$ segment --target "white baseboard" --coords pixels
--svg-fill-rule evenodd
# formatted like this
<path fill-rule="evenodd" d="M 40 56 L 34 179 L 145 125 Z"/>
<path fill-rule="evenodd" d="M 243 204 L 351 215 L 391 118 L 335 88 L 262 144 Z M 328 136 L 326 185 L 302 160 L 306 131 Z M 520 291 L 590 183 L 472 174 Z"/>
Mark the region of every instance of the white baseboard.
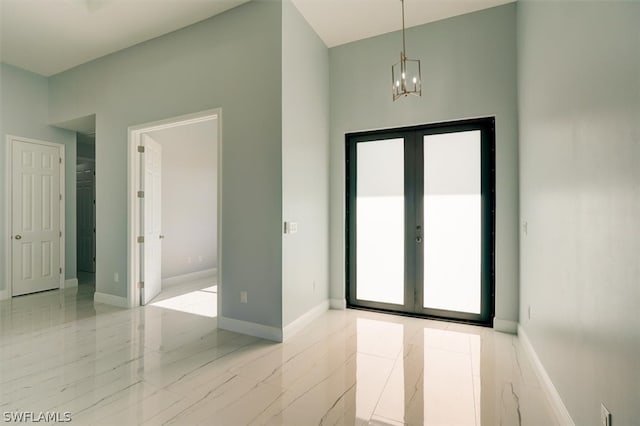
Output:
<path fill-rule="evenodd" d="M 177 276 L 167 278 L 162 280 L 162 286 L 165 287 L 180 284 L 198 279 L 202 279 L 217 276 L 217 268 L 210 268 L 212 269 L 203 270 Z"/>
<path fill-rule="evenodd" d="M 67 279 L 64 281 L 63 288 L 65 289 L 73 287 L 78 287 L 78 280 L 77 278 L 73 278 L 71 279 Z"/>
<path fill-rule="evenodd" d="M 104 293 L 96 292 L 94 294 L 94 303 L 101 303 L 119 307 L 124 308 L 129 308 L 129 305 L 127 299 L 128 298 L 116 296 Z"/>
<path fill-rule="evenodd" d="M 346 308 L 346 300 L 344 299 L 330 299 L 329 301 L 330 305 L 330 309 L 339 310 L 345 310 Z"/>
<path fill-rule="evenodd" d="M 506 320 L 497 318 L 494 318 L 493 325 L 494 330 L 505 333 L 512 334 L 517 334 L 518 328 L 518 322 L 510 320 Z"/>
<path fill-rule="evenodd" d="M 522 326 L 518 326 L 518 336 L 523 348 L 532 362 L 536 374 L 541 384 L 544 393 L 560 425 L 576 426 L 569 413 L 552 381 L 534 349 L 527 335 Z"/>
<path fill-rule="evenodd" d="M 9 291 L 8 289 L 3 289 L 5 290 L 0 290 L 0 300 L 6 300 L 10 298 Z"/>
<path fill-rule="evenodd" d="M 290 323 L 283 328 L 283 341 L 285 341 L 297 333 L 316 319 L 326 312 L 329 308 L 329 300 L 325 300 L 313 308 Z"/>
<path fill-rule="evenodd" d="M 268 326 L 256 323 L 219 316 L 218 319 L 218 328 L 227 330 L 260 338 L 277 342 L 283 342 L 283 334 L 282 329 L 276 327 Z"/>

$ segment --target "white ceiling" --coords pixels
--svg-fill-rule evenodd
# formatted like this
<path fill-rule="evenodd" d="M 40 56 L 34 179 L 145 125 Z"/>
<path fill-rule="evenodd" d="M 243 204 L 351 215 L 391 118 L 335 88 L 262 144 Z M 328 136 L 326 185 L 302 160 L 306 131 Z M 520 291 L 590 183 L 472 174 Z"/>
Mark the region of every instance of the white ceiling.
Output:
<path fill-rule="evenodd" d="M 331 47 L 401 29 L 402 19 L 401 4 L 400 0 L 292 0 L 297 8 L 326 44 Z M 488 8 L 516 1 L 517 0 L 405 0 L 405 26 L 410 27 Z"/>
<path fill-rule="evenodd" d="M 250 0 L 0 0 L 0 61 L 47 76 L 52 75 L 97 58 L 176 30 L 223 12 Z M 401 29 L 401 4 L 399 0 L 292 0 L 304 17 L 329 47 Z M 405 0 L 406 27 L 413 26 L 511 2 L 516 0 Z"/>
<path fill-rule="evenodd" d="M 49 76 L 89 61 L 171 32 L 202 20 L 244 3 L 249 0 L 0 0 L 0 60 L 45 76 Z"/>

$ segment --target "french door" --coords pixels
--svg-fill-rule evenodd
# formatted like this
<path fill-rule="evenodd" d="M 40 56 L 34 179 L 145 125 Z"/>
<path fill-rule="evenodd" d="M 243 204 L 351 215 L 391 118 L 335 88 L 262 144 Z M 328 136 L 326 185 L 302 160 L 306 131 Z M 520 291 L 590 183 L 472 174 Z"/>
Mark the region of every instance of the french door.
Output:
<path fill-rule="evenodd" d="M 495 133 L 493 117 L 455 122 L 350 134 L 346 134 L 347 182 L 347 302 L 349 306 L 382 310 L 490 325 L 494 314 Z"/>

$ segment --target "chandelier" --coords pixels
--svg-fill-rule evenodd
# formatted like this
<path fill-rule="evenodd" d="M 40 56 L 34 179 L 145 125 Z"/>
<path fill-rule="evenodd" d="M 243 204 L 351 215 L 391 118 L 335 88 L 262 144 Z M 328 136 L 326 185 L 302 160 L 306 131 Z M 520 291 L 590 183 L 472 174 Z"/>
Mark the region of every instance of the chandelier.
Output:
<path fill-rule="evenodd" d="M 407 58 L 406 53 L 405 23 L 404 14 L 404 0 L 400 0 L 402 5 L 402 50 L 400 53 L 400 61 L 392 66 L 392 84 L 393 102 L 403 96 L 412 95 L 421 96 L 421 83 L 420 60 L 412 59 Z"/>

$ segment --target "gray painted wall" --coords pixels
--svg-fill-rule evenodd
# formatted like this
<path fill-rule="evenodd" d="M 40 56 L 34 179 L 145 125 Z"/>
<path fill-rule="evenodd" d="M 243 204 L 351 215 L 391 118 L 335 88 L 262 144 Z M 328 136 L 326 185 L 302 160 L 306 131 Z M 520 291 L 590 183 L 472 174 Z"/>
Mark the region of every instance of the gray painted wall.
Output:
<path fill-rule="evenodd" d="M 398 61 L 402 43 L 400 31 L 330 49 L 331 179 L 331 298 L 344 299 L 345 271 L 344 267 L 345 197 L 345 180 L 344 135 L 348 132 L 455 120 L 473 117 L 496 116 L 497 175 L 496 290 L 496 319 L 518 321 L 518 184 L 517 105 L 516 76 L 516 10 L 515 3 L 412 28 L 407 30 L 407 56 L 421 59 L 422 68 L 423 94 L 422 98 L 408 97 L 392 103 L 390 82 L 391 65 Z"/>
<path fill-rule="evenodd" d="M 150 137 L 162 146 L 162 233 L 164 237 L 162 244 L 162 279 L 217 268 L 217 119 L 203 122 L 171 128 L 148 133 Z"/>
<path fill-rule="evenodd" d="M 521 188 L 521 220 L 527 222 L 528 233 L 521 236 L 521 323 L 576 424 L 599 426 L 600 402 L 604 403 L 612 413 L 614 425 L 636 425 L 640 418 L 640 118 L 640 2 L 522 2 L 518 3 L 518 45 Z"/>
<path fill-rule="evenodd" d="M 66 197 L 65 204 L 66 213 L 65 246 L 65 279 L 76 278 L 76 208 L 75 201 L 76 137 L 75 132 L 48 126 L 48 83 L 45 77 L 2 63 L 0 67 L 0 131 L 1 144 L 0 153 L 0 186 L 2 193 L 0 200 L 0 262 L 2 269 L 0 276 L 0 291 L 7 289 L 4 272 L 8 266 L 9 255 L 6 251 L 5 243 L 9 237 L 6 233 L 6 217 L 7 209 L 6 202 L 7 144 L 6 136 L 11 135 L 65 144 L 65 193 L 72 195 Z"/>
<path fill-rule="evenodd" d="M 294 234 L 284 234 L 282 242 L 282 262 L 283 326 L 288 324 L 328 298 L 329 292 L 328 275 L 329 213 L 328 209 L 329 131 L 329 57 L 327 48 L 289 0 L 284 0 L 282 8 L 282 155 L 283 220 L 298 222 L 298 232 Z"/>
<path fill-rule="evenodd" d="M 96 113 L 97 217 L 97 292 L 126 297 L 127 256 L 127 127 L 218 107 L 222 107 L 222 216 L 221 303 L 223 316 L 280 328 L 282 320 L 282 246 L 281 223 L 282 218 L 281 85 L 281 6 L 279 2 L 256 0 L 186 28 L 99 59 L 54 76 L 50 80 L 49 112 L 52 122 L 62 122 Z M 240 304 L 239 292 L 248 291 L 248 304 Z M 120 282 L 114 282 L 114 273 L 120 274 Z"/>

